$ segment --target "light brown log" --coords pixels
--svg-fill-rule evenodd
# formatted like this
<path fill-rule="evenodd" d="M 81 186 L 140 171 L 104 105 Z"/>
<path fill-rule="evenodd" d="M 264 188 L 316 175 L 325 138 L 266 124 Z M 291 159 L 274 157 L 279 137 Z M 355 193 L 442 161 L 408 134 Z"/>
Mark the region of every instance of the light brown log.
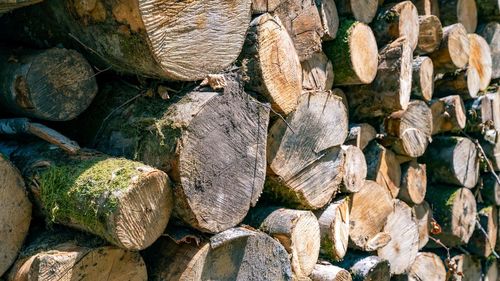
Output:
<path fill-rule="evenodd" d="M 319 223 L 321 236 L 321 244 L 320 253 L 332 260 L 337 261 L 342 260 L 346 253 L 349 239 L 349 235 L 350 215 L 349 217 L 350 202 L 348 197 L 342 197 L 329 204 L 324 210 L 320 210 L 315 212 L 317 218 Z"/>
<path fill-rule="evenodd" d="M 321 50 L 321 39 L 323 36 L 324 30 L 318 8 L 316 7 L 315 0 L 285 0 L 275 9 L 274 14 L 279 18 L 290 35 L 293 42 L 299 58 L 302 61 L 310 58 L 312 54 Z"/>
<path fill-rule="evenodd" d="M 333 195 L 339 191 L 343 176 L 344 156 L 339 145 L 343 143 L 347 135 L 347 110 L 339 97 L 329 92 L 315 92 L 302 95 L 297 110 L 288 116 L 286 120 L 278 119 L 269 130 L 267 156 L 268 170 L 265 191 L 268 198 L 274 199 L 289 205 L 312 209 L 317 209 L 322 207 L 330 201 Z"/>
<path fill-rule="evenodd" d="M 357 124 L 354 123 L 349 125 L 349 133 L 347 137 L 346 144 L 354 145 L 363 150 L 373 139 L 375 139 L 377 133 L 374 127 L 367 123 L 363 123 Z"/>
<path fill-rule="evenodd" d="M 379 1 L 377 0 L 359 1 L 361 0 L 339 0 L 335 1 L 338 11 L 339 15 L 346 17 L 352 17 L 358 21 L 368 24 L 372 21 L 376 14 L 379 3 Z"/>
<path fill-rule="evenodd" d="M 419 31 L 417 47 L 416 52 L 419 54 L 426 54 L 431 53 L 439 48 L 440 45 L 443 38 L 443 29 L 440 21 L 438 17 L 434 15 L 425 15 L 423 16 L 419 16 Z"/>
<path fill-rule="evenodd" d="M 419 15 L 426 16 L 432 15 L 437 16 L 439 16 L 439 5 L 438 0 L 411 0 L 412 2 L 416 7 Z"/>
<path fill-rule="evenodd" d="M 432 217 L 432 212 L 431 208 L 427 202 L 423 201 L 421 204 L 413 206 L 412 211 L 414 217 L 417 223 L 418 228 L 419 232 L 419 249 L 422 249 L 426 245 L 429 240 L 429 227 Z"/>
<path fill-rule="evenodd" d="M 300 278 L 309 276 L 312 272 L 317 262 L 320 250 L 321 241 L 320 226 L 316 217 L 312 212 L 308 211 L 269 207 L 253 209 L 246 219 L 247 223 L 263 231 L 279 241 L 285 248 L 291 257 L 291 265 L 294 275 Z"/>
<path fill-rule="evenodd" d="M 204 240 L 199 243 L 195 241 L 177 243 L 168 237 L 162 237 L 143 253 L 148 269 L 148 276 L 150 281 L 168 280 L 173 281 L 187 280 L 191 281 L 212 280 L 265 281 L 263 280 L 292 281 L 292 274 L 288 254 L 282 245 L 276 240 L 261 232 L 242 228 L 232 228 L 213 236 L 208 240 Z"/>
<path fill-rule="evenodd" d="M 452 95 L 430 101 L 433 120 L 432 121 L 432 129 L 433 127 L 432 135 L 447 132 L 457 133 L 466 127 L 466 112 L 465 107 L 463 101 L 461 97 L 457 95 Z"/>
<path fill-rule="evenodd" d="M 327 41 L 335 39 L 339 25 L 339 18 L 337 9 L 336 4 L 334 0 L 315 0 L 318 8 L 320 17 L 323 28 L 324 36 L 323 34 L 322 40 Z"/>
<path fill-rule="evenodd" d="M 490 256 L 494 250 L 497 242 L 498 222 L 498 211 L 497 207 L 493 205 L 489 206 L 479 205 L 477 211 L 478 219 L 477 217 L 476 227 L 467 245 L 467 250 L 473 255 L 486 258 Z"/>
<path fill-rule="evenodd" d="M 340 266 L 347 269 L 351 272 L 352 278 L 355 281 L 369 281 L 373 280 L 382 281 L 389 281 L 391 276 L 390 271 L 390 265 L 388 261 L 384 260 L 377 256 L 372 256 L 364 252 L 350 251 L 349 253 L 340 264 Z"/>
<path fill-rule="evenodd" d="M 500 95 L 493 93 L 487 93 L 487 94 L 480 96 L 475 99 L 465 102 L 465 106 L 467 115 L 467 124 L 464 130 L 471 133 L 485 134 L 487 130 L 498 130 L 500 127 Z"/>
<path fill-rule="evenodd" d="M 4 0 L 0 1 L 0 15 L 4 13 L 6 13 L 13 10 L 42 2 L 42 0 Z"/>
<path fill-rule="evenodd" d="M 425 280 L 440 281 L 445 281 L 447 276 L 446 268 L 443 262 L 439 256 L 433 253 L 429 252 L 419 252 L 416 257 L 408 272 L 403 275 L 397 276 L 393 279 L 396 281 L 421 281 Z"/>
<path fill-rule="evenodd" d="M 426 164 L 419 164 L 415 159 L 401 165 L 402 176 L 401 179 L 401 186 L 400 190 L 398 194 L 398 198 L 402 200 L 411 206 L 421 204 L 425 197 L 427 187 L 427 183 Z"/>
<path fill-rule="evenodd" d="M 357 192 L 363 187 L 367 174 L 367 166 L 365 157 L 362 150 L 356 146 L 350 145 L 342 145 L 341 148 L 344 155 L 343 176 L 340 190 L 345 193 Z"/>
<path fill-rule="evenodd" d="M 451 263 L 454 269 L 453 271 L 449 271 L 449 276 L 448 274 L 447 280 L 452 281 L 480 280 L 482 280 L 482 273 L 480 260 L 476 258 L 466 254 L 459 254 L 451 258 Z"/>
<path fill-rule="evenodd" d="M 378 62 L 377 51 L 378 50 L 376 41 L 372 31 L 369 26 L 361 22 L 343 19 L 340 23 L 336 39 L 332 41 L 325 42 L 323 45 L 323 50 L 328 57 L 332 62 L 335 74 L 334 85 L 349 85 L 368 84 L 373 81 L 377 73 L 377 66 Z"/>
<path fill-rule="evenodd" d="M 426 200 L 432 208 L 433 213 L 433 217 L 440 227 L 440 233 L 434 236 L 447 246 L 452 247 L 466 244 L 472 235 L 475 228 L 476 216 L 476 201 L 471 191 L 466 188 L 459 188 L 448 186 L 432 185 L 427 188 Z M 428 246 L 433 247 L 442 247 L 433 243 L 429 243 Z"/>
<path fill-rule="evenodd" d="M 439 49 L 429 55 L 433 61 L 436 74 L 437 73 L 453 72 L 457 70 L 462 69 L 466 66 L 469 61 L 470 49 L 470 43 L 467 35 L 467 31 L 463 25 L 459 23 L 443 27 L 443 38 L 439 47 Z"/>
<path fill-rule="evenodd" d="M 430 181 L 470 188 L 474 187 L 478 181 L 479 175 L 479 165 L 478 152 L 474 143 L 467 138 L 459 137 L 438 136 L 434 138 L 428 149 L 423 157 L 423 161 L 427 164 L 427 169 Z"/>
<path fill-rule="evenodd" d="M 414 57 L 412 68 L 412 82 L 411 97 L 429 102 L 432 98 L 434 89 L 434 69 L 432 61 L 429 57 L 420 56 L 415 58 Z"/>
<path fill-rule="evenodd" d="M 435 90 L 434 92 L 436 97 L 441 97 L 446 96 L 451 94 L 458 95 L 464 100 L 474 99 L 478 96 L 480 83 L 479 77 L 476 70 L 472 65 L 468 65 L 466 69 L 458 72 L 445 74 L 442 78 L 435 81 Z"/>
<path fill-rule="evenodd" d="M 495 176 L 490 172 L 488 172 L 481 175 L 479 186 L 481 193 L 482 200 L 487 204 L 495 205 L 500 207 L 500 184 Z M 500 174 L 496 173 L 498 177 Z"/>
<path fill-rule="evenodd" d="M 310 59 L 306 60 L 301 63 L 302 69 L 302 85 L 303 89 L 308 90 L 320 90 L 327 91 L 332 89 L 334 78 L 333 66 L 331 62 L 326 55 L 322 52 L 317 52 L 312 55 Z"/>
<path fill-rule="evenodd" d="M 416 8 L 411 1 L 405 1 L 394 4 L 390 4 L 381 8 L 372 24 L 374 33 L 377 40 L 377 45 L 382 46 L 401 37 L 405 37 L 413 53 L 413 51 L 417 46 L 419 34 L 419 22 L 418 13 Z"/>
<path fill-rule="evenodd" d="M 345 269 L 329 264 L 316 264 L 313 271 L 310 276 L 312 281 L 352 281 L 351 274 Z"/>
<path fill-rule="evenodd" d="M 418 157 L 424 154 L 431 138 L 432 130 L 432 112 L 425 102 L 418 100 L 410 101 L 406 110 L 401 110 L 394 112 L 384 120 L 385 131 L 387 134 L 387 140 L 390 144 L 392 149 L 398 154 L 413 157 Z"/>
<path fill-rule="evenodd" d="M 373 181 L 367 180 L 364 187 L 357 193 L 350 194 L 351 203 L 350 222 L 349 236 L 350 236 L 349 246 L 365 250 L 374 251 L 385 243 L 379 244 L 377 240 L 387 235 L 381 234 L 383 228 L 387 220 L 387 217 L 393 209 L 392 197 L 389 190 Z"/>
<path fill-rule="evenodd" d="M 292 40 L 278 17 L 265 14 L 256 18 L 251 22 L 242 55 L 240 57 L 249 77 L 249 81 L 245 84 L 247 89 L 254 91 L 265 96 L 271 104 L 273 110 L 285 115 L 296 109 L 297 102 L 302 90 L 302 71 L 298 57 Z"/>
<path fill-rule="evenodd" d="M 496 79 L 500 78 L 500 22 L 491 22 L 487 24 L 478 28 L 478 34 L 482 36 L 486 41 L 489 45 L 492 58 L 492 79 Z"/>
<path fill-rule="evenodd" d="M 492 60 L 491 51 L 487 41 L 479 35 L 473 33 L 468 35 L 469 40 L 470 44 L 470 48 L 469 67 L 471 67 L 476 71 L 479 82 L 479 91 L 485 91 L 489 85 L 491 80 L 492 74 Z"/>
<path fill-rule="evenodd" d="M 451 25 L 456 23 L 460 23 L 464 26 L 468 33 L 472 33 L 476 30 L 478 18 L 477 15 L 477 10 L 476 1 L 472 0 L 439 0 L 440 12 L 440 18 L 442 22 L 445 26 Z"/>
<path fill-rule="evenodd" d="M 268 12 L 272 12 L 284 1 L 282 0 L 252 0 L 252 14 L 256 15 Z"/>
<path fill-rule="evenodd" d="M 0 240 L 0 276 L 3 275 L 15 260 L 19 252 L 28 233 L 29 226 L 31 221 L 31 205 L 26 192 L 24 182 L 19 172 L 5 156 L 0 153 L 0 209 L 2 210 L 0 213 Z"/>
<path fill-rule="evenodd" d="M 498 263 L 496 259 L 489 259 L 484 262 L 483 268 L 484 276 L 484 281 L 490 281 L 499 280 L 500 276 L 500 270 L 498 266 Z"/>
<path fill-rule="evenodd" d="M 396 198 L 400 189 L 401 177 L 401 170 L 400 165 L 395 155 L 392 151 L 385 148 L 381 145 L 374 141 L 372 141 L 365 149 L 364 151 L 367 164 L 367 179 L 376 181 L 379 184 L 386 188 L 391 194 L 392 198 Z"/>

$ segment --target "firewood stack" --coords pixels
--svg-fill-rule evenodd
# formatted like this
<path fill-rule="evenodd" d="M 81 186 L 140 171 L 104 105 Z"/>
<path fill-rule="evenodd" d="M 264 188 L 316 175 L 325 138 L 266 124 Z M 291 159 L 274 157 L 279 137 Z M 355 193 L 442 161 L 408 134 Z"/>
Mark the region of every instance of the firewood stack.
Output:
<path fill-rule="evenodd" d="M 500 202 L 500 6 L 497 0 L 411 0 L 230 0 L 224 1 L 0 0 L 0 137 L 0 280 L 367 280 L 500 280 L 499 208 Z"/>

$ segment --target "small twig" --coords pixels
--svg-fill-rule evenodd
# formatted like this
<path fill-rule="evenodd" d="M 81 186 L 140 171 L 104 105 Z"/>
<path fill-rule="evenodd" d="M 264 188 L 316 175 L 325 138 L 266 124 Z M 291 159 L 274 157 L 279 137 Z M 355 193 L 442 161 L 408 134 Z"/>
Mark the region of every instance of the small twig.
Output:
<path fill-rule="evenodd" d="M 269 109 L 283 120 L 283 121 L 292 132 L 293 133 L 295 134 L 295 132 L 291 126 L 282 115 L 274 110 L 270 105 L 264 104 L 258 101 L 250 99 L 250 101 L 254 102 L 260 105 Z"/>
<path fill-rule="evenodd" d="M 446 250 L 447 254 L 447 258 L 450 259 L 451 259 L 450 250 L 447 246 L 443 244 L 440 240 L 433 237 L 429 235 L 429 238 L 434 241 L 434 242 L 442 247 Z"/>

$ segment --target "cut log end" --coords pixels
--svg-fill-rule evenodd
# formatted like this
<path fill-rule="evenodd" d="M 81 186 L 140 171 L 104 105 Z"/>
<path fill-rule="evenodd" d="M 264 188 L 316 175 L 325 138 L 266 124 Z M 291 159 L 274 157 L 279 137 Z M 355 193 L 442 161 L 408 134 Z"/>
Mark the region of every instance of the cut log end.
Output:
<path fill-rule="evenodd" d="M 466 114 L 464 103 L 462 99 L 459 95 L 452 95 L 431 101 L 431 109 L 433 118 L 432 125 L 433 130 L 432 134 L 434 135 L 439 133 L 450 132 L 458 132 L 465 128 L 467 119 Z"/>
<path fill-rule="evenodd" d="M 342 268 L 333 265 L 327 264 L 317 264 L 314 269 L 310 276 L 312 281 L 352 281 L 351 274 L 346 270 Z"/>
<path fill-rule="evenodd" d="M 470 50 L 470 43 L 467 35 L 467 31 L 461 23 L 455 23 L 457 24 L 450 25 L 443 28 L 443 39 L 438 50 L 430 54 L 434 64 L 436 72 L 439 73 L 453 72 L 466 66 L 469 60 Z"/>
<path fill-rule="evenodd" d="M 374 141 L 370 145 L 366 147 L 364 151 L 367 164 L 367 179 L 376 181 L 376 182 L 384 187 L 390 192 L 392 197 L 395 198 L 400 190 L 401 174 L 401 170 L 399 162 L 396 157 L 395 153 Z"/>
<path fill-rule="evenodd" d="M 364 155 L 362 151 L 359 147 L 350 145 L 343 145 L 341 148 L 344 154 L 344 170 L 341 188 L 341 192 L 357 192 L 363 187 L 367 174 L 367 169 L 366 160 Z"/>
<path fill-rule="evenodd" d="M 447 274 L 445 266 L 443 262 L 439 256 L 431 252 L 419 252 L 416 257 L 415 261 L 411 266 L 409 270 L 405 275 L 396 277 L 394 281 L 416 281 L 423 280 L 444 281 L 446 280 Z"/>
<path fill-rule="evenodd" d="M 342 0 L 337 2 L 343 2 L 348 3 L 351 12 L 354 18 L 359 21 L 367 24 L 371 22 L 375 16 L 378 6 L 378 0 L 368 0 L 370 1 L 362 0 Z"/>
<path fill-rule="evenodd" d="M 472 254 L 479 257 L 484 257 L 486 258 L 490 256 L 494 250 L 497 242 L 498 224 L 498 210 L 496 206 L 487 206 L 478 210 L 478 222 L 481 227 L 482 228 L 476 227 L 467 245 L 468 251 Z"/>
<path fill-rule="evenodd" d="M 356 262 L 350 269 L 353 276 L 353 280 L 368 280 L 389 281 L 391 275 L 389 262 L 377 256 L 368 256 Z"/>
<path fill-rule="evenodd" d="M 416 47 L 418 42 L 419 30 L 419 22 L 417 9 L 413 3 L 409 1 L 402 1 L 402 2 L 387 5 L 381 8 L 373 25 L 375 35 L 379 46 L 382 46 L 400 37 L 404 37 L 408 43 L 411 49 L 411 53 Z"/>
<path fill-rule="evenodd" d="M 417 161 L 413 160 L 409 162 L 402 165 L 402 173 L 401 188 L 398 197 L 410 205 L 421 204 L 425 197 L 427 185 L 426 165 L 417 163 Z"/>
<path fill-rule="evenodd" d="M 431 208 L 428 203 L 425 201 L 420 204 L 413 206 L 412 211 L 414 217 L 417 223 L 419 234 L 419 249 L 421 249 L 428 243 L 429 239 L 429 227 L 432 217 L 432 212 Z"/>
<path fill-rule="evenodd" d="M 427 15 L 423 16 L 419 16 L 419 34 L 417 47 L 416 51 L 420 54 L 427 54 L 432 52 L 439 48 L 443 37 L 443 31 L 441 22 L 437 16 L 433 15 Z"/>
<path fill-rule="evenodd" d="M 490 48 L 488 44 L 484 38 L 479 35 L 475 34 L 469 34 L 468 37 L 470 44 L 470 48 L 469 67 L 471 67 L 476 71 L 478 79 L 478 90 L 482 91 L 486 90 L 490 83 L 492 75 L 492 58 Z"/>
<path fill-rule="evenodd" d="M 412 78 L 412 86 L 411 95 L 416 98 L 421 99 L 428 102 L 432 99 L 434 88 L 434 67 L 432 61 L 429 57 L 418 57 L 413 60 L 413 64 L 412 69 L 413 69 Z"/>

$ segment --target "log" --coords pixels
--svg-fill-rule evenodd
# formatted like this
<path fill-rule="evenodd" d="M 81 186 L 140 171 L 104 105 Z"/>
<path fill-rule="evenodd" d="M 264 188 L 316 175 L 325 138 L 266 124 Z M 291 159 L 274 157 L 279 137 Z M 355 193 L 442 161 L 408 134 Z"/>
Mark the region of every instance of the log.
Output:
<path fill-rule="evenodd" d="M 317 52 L 312 55 L 310 59 L 306 60 L 301 63 L 302 69 L 302 88 L 306 90 L 317 90 L 326 91 L 331 90 L 333 86 L 334 78 L 333 66 L 331 62 L 326 55 L 322 52 Z"/>
<path fill-rule="evenodd" d="M 339 0 L 335 1 L 339 15 L 345 17 L 349 17 L 353 18 L 358 21 L 368 24 L 372 21 L 376 14 L 379 3 L 379 1 L 377 0 L 359 1 L 361 0 Z"/>
<path fill-rule="evenodd" d="M 423 201 L 421 204 L 413 206 L 412 211 L 415 220 L 416 220 L 419 233 L 419 249 L 421 249 L 428 243 L 429 239 L 429 227 L 432 217 L 432 212 L 431 208 L 427 202 Z"/>
<path fill-rule="evenodd" d="M 418 100 L 414 100 L 409 103 L 407 109 L 394 112 L 384 120 L 384 125 L 388 140 L 392 149 L 398 154 L 411 157 L 418 157 L 424 154 L 431 138 L 432 130 L 432 112 L 425 102 Z"/>
<path fill-rule="evenodd" d="M 343 155 L 344 153 L 343 175 L 340 190 L 345 193 L 352 193 L 357 192 L 363 187 L 367 174 L 367 166 L 365 157 L 362 150 L 356 146 L 350 145 L 342 145 L 341 148 Z"/>
<path fill-rule="evenodd" d="M 242 221 L 251 206 L 255 205 L 262 191 L 265 178 L 265 155 L 267 131 L 269 116 L 269 105 L 259 103 L 244 92 L 239 81 L 228 75 L 225 79 L 227 85 L 222 92 L 215 92 L 210 89 L 202 88 L 191 91 L 175 99 L 164 100 L 159 97 L 148 98 L 142 95 L 142 91 L 122 83 L 109 83 L 101 93 L 102 97 L 82 120 L 86 125 L 88 118 L 95 121 L 98 127 L 94 132 L 87 134 L 94 136 L 95 145 L 99 150 L 113 155 L 136 159 L 166 172 L 176 184 L 175 195 L 176 199 L 175 214 L 192 227 L 205 232 L 216 233 L 234 226 Z"/>
<path fill-rule="evenodd" d="M 427 183 L 426 164 L 420 164 L 414 159 L 410 161 L 401 165 L 401 186 L 400 190 L 398 194 L 398 198 L 402 200 L 411 206 L 421 204 L 424 200 L 426 192 L 427 187 Z"/>
<path fill-rule="evenodd" d="M 296 207 L 311 209 L 318 209 L 326 205 L 331 199 L 333 195 L 339 191 L 343 176 L 344 156 L 339 145 L 343 143 L 347 135 L 347 110 L 340 98 L 330 92 L 315 92 L 302 95 L 297 110 L 285 119 L 278 119 L 270 129 L 268 139 L 267 158 L 268 170 L 265 191 L 267 198 Z"/>
<path fill-rule="evenodd" d="M 498 267 L 498 263 L 496 259 L 489 259 L 485 261 L 484 262 L 483 269 L 484 275 L 483 280 L 486 281 L 492 281 L 497 280 L 500 276 L 500 271 Z"/>
<path fill-rule="evenodd" d="M 262 94 L 268 99 L 272 106 L 273 110 L 286 115 L 294 110 L 297 106 L 297 102 L 302 90 L 302 71 L 299 60 L 291 39 L 279 18 L 269 14 L 265 14 L 256 18 L 251 22 L 243 51 L 240 58 L 250 77 L 248 83 L 245 84 L 247 89 Z"/>
<path fill-rule="evenodd" d="M 434 236 L 447 246 L 452 247 L 466 244 L 474 232 L 477 211 L 476 210 L 476 201 L 471 191 L 466 188 L 459 188 L 447 186 L 433 185 L 427 189 L 426 201 L 431 205 L 433 213 L 433 217 L 440 226 L 440 233 Z M 429 242 L 428 247 L 442 247 Z"/>
<path fill-rule="evenodd" d="M 477 15 L 477 10 L 476 1 L 472 0 L 439 0 L 440 14 L 440 18 L 442 22 L 445 26 L 451 25 L 456 23 L 460 23 L 464 26 L 468 33 L 472 33 L 476 30 L 478 18 Z"/>
<path fill-rule="evenodd" d="M 322 40 L 327 41 L 335 39 L 338 30 L 339 24 L 339 18 L 337 9 L 335 1 L 331 0 L 316 0 L 316 4 L 318 8 L 321 21 L 323 28 L 323 35 Z"/>
<path fill-rule="evenodd" d="M 59 0 L 47 0 L 40 4 L 16 11 L 12 17 L 6 17 L 2 22 L 4 36 L 14 37 L 24 42 L 41 47 L 53 46 L 61 43 L 65 46 L 79 49 L 88 53 L 94 63 L 104 68 L 110 67 L 119 72 L 162 79 L 195 81 L 205 78 L 208 74 L 220 72 L 230 66 L 238 56 L 243 45 L 251 14 L 251 0 L 215 2 L 196 1 L 173 3 L 132 1 L 128 2 L 107 0 L 87 2 L 73 1 L 67 5 Z M 213 38 L 217 38 L 218 43 L 214 43 Z"/>
<path fill-rule="evenodd" d="M 484 38 L 479 35 L 473 33 L 468 35 L 468 37 L 470 44 L 469 69 L 471 66 L 476 71 L 479 82 L 479 91 L 485 91 L 488 87 L 490 83 L 492 75 L 492 60 L 491 51 L 488 42 Z"/>
<path fill-rule="evenodd" d="M 430 181 L 466 187 L 467 188 L 472 188 L 477 184 L 479 176 L 479 162 L 477 149 L 475 145 L 471 140 L 461 137 L 455 137 L 439 136 L 434 138 L 423 157 L 423 161 L 427 164 L 427 169 Z"/>
<path fill-rule="evenodd" d="M 434 69 L 432 61 L 429 57 L 420 56 L 415 58 L 414 57 L 412 68 L 412 78 L 411 97 L 416 99 L 420 99 L 428 102 L 432 99 L 434 88 Z"/>
<path fill-rule="evenodd" d="M 318 8 L 316 6 L 315 0 L 285 0 L 275 9 L 274 14 L 279 18 L 290 35 L 300 60 L 302 61 L 310 58 L 312 54 L 321 50 L 321 39 L 323 36 L 324 30 Z"/>
<path fill-rule="evenodd" d="M 373 139 L 375 139 L 377 133 L 374 127 L 367 123 L 361 123 L 357 124 L 353 123 L 349 125 L 349 132 L 345 144 L 354 145 L 363 150 Z"/>
<path fill-rule="evenodd" d="M 340 267 L 335 266 L 330 264 L 316 264 L 313 271 L 310 276 L 312 281 L 352 281 L 350 273 L 346 270 Z"/>
<path fill-rule="evenodd" d="M 42 2 L 42 0 L 2 0 L 0 3 L 0 17 L 2 13 L 6 13 L 13 10 Z"/>
<path fill-rule="evenodd" d="M 0 108 L 13 114 L 53 121 L 66 121 L 74 118 L 84 111 L 90 104 L 97 92 L 97 84 L 92 67 L 78 52 L 72 50 L 53 48 L 46 50 L 16 50 L 0 49 Z"/>
<path fill-rule="evenodd" d="M 350 218 L 349 214 L 350 205 L 348 197 L 342 197 L 329 204 L 324 210 L 315 211 L 315 214 L 318 219 L 321 237 L 321 244 L 320 251 L 321 255 L 328 257 L 331 260 L 337 261 L 342 260 L 346 253 L 349 239 L 349 232 Z"/>
<path fill-rule="evenodd" d="M 444 281 L 446 280 L 447 274 L 445 266 L 443 262 L 439 256 L 431 252 L 419 252 L 417 255 L 415 260 L 406 274 L 394 277 L 394 281 L 418 281 L 423 280 Z"/>
<path fill-rule="evenodd" d="M 274 11 L 284 0 L 252 0 L 252 15 L 256 15 L 264 13 L 269 13 Z"/>
<path fill-rule="evenodd" d="M 66 280 L 114 280 L 147 281 L 147 276 L 146 266 L 139 252 L 128 251 L 114 246 L 109 246 L 94 238 L 77 233 L 68 235 L 67 230 L 60 229 L 56 232 L 52 231 L 38 234 L 36 239 L 28 244 L 20 257 L 9 273 L 8 280 L 45 280 L 49 281 Z"/>
<path fill-rule="evenodd" d="M 410 100 L 412 80 L 412 50 L 404 37 L 400 37 L 380 50 L 377 74 L 372 84 L 350 87 L 346 93 L 348 100 L 351 115 L 357 119 L 361 120 L 384 116 L 398 110 L 405 110 Z"/>
<path fill-rule="evenodd" d="M 246 218 L 245 222 L 268 234 L 279 241 L 285 248 L 291 257 L 291 265 L 294 275 L 299 278 L 307 277 L 311 274 L 315 266 L 319 256 L 321 240 L 320 227 L 318 220 L 312 212 L 299 210 L 271 207 L 265 207 L 263 208 L 253 209 Z"/>
<path fill-rule="evenodd" d="M 478 34 L 482 36 L 486 41 L 489 45 L 492 59 L 492 79 L 499 79 L 500 77 L 500 36 L 500 23 L 496 22 L 491 22 L 487 24 L 478 28 Z M 480 2 L 478 0 L 478 5 Z"/>
<path fill-rule="evenodd" d="M 374 33 L 377 40 L 378 46 L 383 46 L 394 40 L 401 37 L 405 37 L 412 51 L 413 52 L 417 46 L 419 34 L 419 22 L 418 13 L 416 8 L 410 0 L 388 5 L 381 8 L 372 24 Z"/>
<path fill-rule="evenodd" d="M 432 135 L 448 132 L 457 133 L 465 128 L 467 119 L 466 114 L 466 110 L 462 98 L 458 95 L 451 95 L 443 98 L 435 99 L 430 102 L 430 106 L 432 113 L 433 120 L 432 121 L 432 129 L 433 127 Z"/>
<path fill-rule="evenodd" d="M 381 238 L 388 238 L 384 233 L 380 234 L 387 220 L 387 216 L 392 212 L 393 208 L 392 198 L 389 190 L 373 181 L 367 180 L 363 188 L 357 193 L 350 194 L 351 208 L 350 213 L 349 246 L 367 251 L 373 251 L 387 242 Z"/>
<path fill-rule="evenodd" d="M 335 74 L 334 85 L 349 85 L 368 84 L 373 81 L 377 73 L 377 65 L 378 61 L 377 50 L 378 50 L 376 41 L 372 31 L 369 26 L 358 21 L 348 20 L 341 20 L 336 39 L 332 41 L 328 41 L 323 44 L 323 50 L 328 57 L 332 62 Z"/>
<path fill-rule="evenodd" d="M 0 276 L 4 274 L 7 270 L 14 262 L 19 252 L 28 233 L 32 212 L 32 207 L 25 190 L 25 184 L 19 172 L 6 157 L 0 153 L 0 187 L 0 218 L 0 245 Z"/>
<path fill-rule="evenodd" d="M 401 170 L 400 165 L 395 155 L 392 151 L 385 148 L 381 145 L 374 141 L 372 141 L 364 150 L 367 166 L 367 179 L 376 181 L 379 184 L 386 188 L 391 194 L 392 198 L 396 198 L 400 189 L 401 177 Z"/>
<path fill-rule="evenodd" d="M 440 45 L 443 38 L 443 30 L 441 22 L 437 16 L 433 15 L 425 15 L 423 16 L 419 16 L 419 30 L 418 41 L 416 51 L 420 55 L 424 54 L 428 54 L 433 52 L 438 49 Z"/>
<path fill-rule="evenodd" d="M 467 115 L 467 123 L 465 129 L 465 131 L 472 133 L 485 134 L 489 130 L 500 129 L 500 95 L 492 93 L 487 93 L 487 94 L 480 96 L 475 99 L 471 100 L 465 102 L 465 107 Z"/>
<path fill-rule="evenodd" d="M 198 244 L 193 241 L 177 243 L 168 237 L 163 237 L 157 240 L 153 246 L 147 249 L 143 254 L 148 270 L 149 281 L 172 280 L 191 280 L 195 281 L 208 280 L 248 280 L 252 281 L 263 280 L 292 281 L 292 274 L 288 254 L 281 244 L 264 233 L 240 227 L 226 230 L 212 237 L 208 240 L 203 240 Z"/>
<path fill-rule="evenodd" d="M 469 61 L 470 49 L 470 43 L 467 35 L 467 31 L 463 25 L 458 23 L 443 27 L 443 38 L 439 47 L 439 49 L 429 55 L 433 61 L 435 73 L 439 73 L 454 72 L 465 67 Z"/>
<path fill-rule="evenodd" d="M 498 209 L 493 205 L 489 206 L 479 205 L 477 211 L 478 219 L 477 217 L 476 227 L 467 245 L 467 250 L 473 255 L 486 258 L 490 256 L 494 250 L 497 242 L 498 222 Z"/>
<path fill-rule="evenodd" d="M 173 207 L 173 200 L 172 191 L 168 177 L 165 173 L 138 162 L 108 156 L 92 150 L 81 150 L 77 155 L 67 155 L 61 150 L 43 143 L 36 143 L 21 147 L 12 153 L 11 158 L 14 164 L 19 167 L 28 186 L 29 191 L 41 211 L 45 215 L 47 222 L 62 224 L 100 236 L 115 245 L 125 249 L 136 250 L 144 249 L 150 245 L 161 235 L 167 224 Z"/>
<path fill-rule="evenodd" d="M 383 281 L 390 281 L 390 265 L 388 261 L 381 258 L 377 256 L 370 255 L 366 253 L 360 252 L 350 251 L 349 254 L 345 258 L 340 264 L 343 268 L 348 268 L 351 273 L 353 281 L 368 281 L 372 280 Z"/>
<path fill-rule="evenodd" d="M 481 175 L 479 186 L 480 188 L 481 196 L 484 202 L 489 205 L 493 205 L 500 206 L 500 184 L 497 179 L 492 173 L 486 173 Z M 500 173 L 496 173 L 499 177 Z"/>
<path fill-rule="evenodd" d="M 459 254 L 451 258 L 451 264 L 454 269 L 453 271 L 449 270 L 449 272 L 447 280 L 453 281 L 458 280 L 456 281 L 469 280 L 482 280 L 482 273 L 480 260 L 471 256 L 467 254 Z"/>
<path fill-rule="evenodd" d="M 412 2 L 416 7 L 419 15 L 426 16 L 432 15 L 437 16 L 439 16 L 439 5 L 438 0 L 411 0 Z"/>
<path fill-rule="evenodd" d="M 434 93 L 436 97 L 441 97 L 446 96 L 450 94 L 459 95 L 463 100 L 467 100 L 477 98 L 479 91 L 480 84 L 479 77 L 476 70 L 472 65 L 468 65 L 467 69 L 458 72 L 445 74 L 441 79 L 435 81 L 435 89 Z"/>

